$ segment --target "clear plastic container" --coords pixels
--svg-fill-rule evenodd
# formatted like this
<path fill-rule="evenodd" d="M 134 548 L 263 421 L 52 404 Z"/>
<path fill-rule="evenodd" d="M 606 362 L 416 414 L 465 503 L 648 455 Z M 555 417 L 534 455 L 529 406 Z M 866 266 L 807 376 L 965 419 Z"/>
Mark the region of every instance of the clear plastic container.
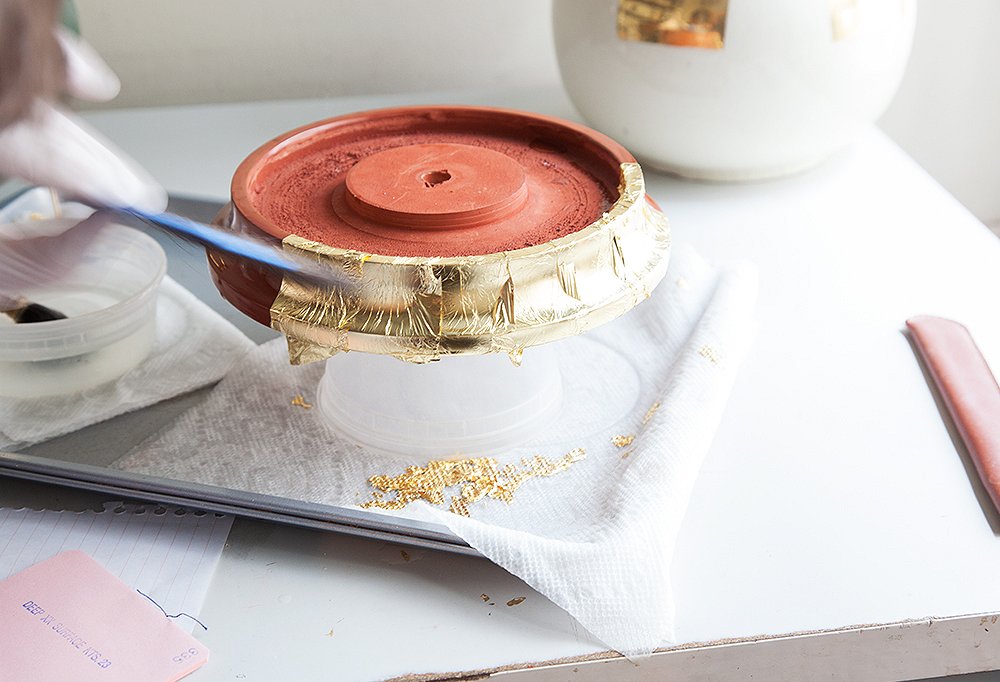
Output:
<path fill-rule="evenodd" d="M 440 458 L 494 454 L 521 444 L 545 426 L 558 411 L 562 394 L 562 384 L 555 351 L 551 344 L 530 348 L 524 355 L 522 365 L 517 367 L 503 354 L 451 356 L 436 362 L 419 365 L 404 362 L 389 356 L 361 353 L 340 354 L 326 361 L 326 370 L 318 388 L 317 406 L 329 425 L 339 433 L 370 448 L 386 452 Z"/>
<path fill-rule="evenodd" d="M 166 257 L 161 247 L 151 238 L 138 230 L 118 225 L 109 225 L 98 233 L 73 267 L 56 281 L 25 288 L 17 293 L 29 301 L 44 305 L 67 315 L 66 319 L 16 325 L 6 316 L 0 316 L 0 396 L 27 398 L 76 393 L 115 380 L 138 365 L 150 354 L 155 338 L 155 322 L 158 288 L 166 270 Z"/>

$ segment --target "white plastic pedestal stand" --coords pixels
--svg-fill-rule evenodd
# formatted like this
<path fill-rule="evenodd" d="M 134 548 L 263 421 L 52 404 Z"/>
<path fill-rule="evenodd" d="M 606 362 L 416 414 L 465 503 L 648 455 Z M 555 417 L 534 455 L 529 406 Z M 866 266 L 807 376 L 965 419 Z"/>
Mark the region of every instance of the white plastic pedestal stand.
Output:
<path fill-rule="evenodd" d="M 522 443 L 554 417 L 561 401 L 562 385 L 555 350 L 551 344 L 526 349 L 521 366 L 515 366 L 505 354 L 451 356 L 428 364 L 411 364 L 392 357 L 355 352 L 338 355 L 326 361 L 326 369 L 318 388 L 317 401 L 321 414 L 336 431 L 368 447 L 387 452 L 437 457 L 489 455 Z"/>

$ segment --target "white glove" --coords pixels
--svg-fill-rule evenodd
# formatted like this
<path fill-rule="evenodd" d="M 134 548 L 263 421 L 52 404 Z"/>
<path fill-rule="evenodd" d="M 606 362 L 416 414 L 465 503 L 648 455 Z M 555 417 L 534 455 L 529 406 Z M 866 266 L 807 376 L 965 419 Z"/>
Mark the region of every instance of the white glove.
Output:
<path fill-rule="evenodd" d="M 152 177 L 94 130 L 53 102 L 37 99 L 30 117 L 15 122 L 0 131 L 0 175 L 20 178 L 34 184 L 53 187 L 67 195 L 102 204 L 119 207 L 130 206 L 152 212 L 162 211 L 166 206 L 166 193 Z M 66 91 L 73 96 L 93 101 L 105 101 L 117 95 L 121 85 L 114 73 L 88 44 L 64 29 L 56 28 L 57 36 L 66 58 Z"/>
<path fill-rule="evenodd" d="M 0 226 L 0 252 L 0 312 L 16 308 L 25 291 L 57 281 L 74 267 L 93 239 L 109 221 L 107 212 L 99 211 L 87 218 L 58 218 L 38 220 L 30 223 L 8 223 Z M 27 225 L 31 230 L 12 235 L 9 228 L 18 227 L 23 228 Z"/>

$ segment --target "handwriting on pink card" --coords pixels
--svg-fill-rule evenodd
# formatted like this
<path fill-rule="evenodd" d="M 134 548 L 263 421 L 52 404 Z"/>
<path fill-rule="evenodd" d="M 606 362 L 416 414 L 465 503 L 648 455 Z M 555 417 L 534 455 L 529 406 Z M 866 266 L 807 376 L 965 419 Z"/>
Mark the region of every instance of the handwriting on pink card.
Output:
<path fill-rule="evenodd" d="M 0 682 L 36 679 L 123 682 L 167 682 L 180 679 L 205 663 L 208 657 L 207 648 L 164 616 L 163 612 L 84 553 L 69 550 L 30 567 L 0 582 Z"/>

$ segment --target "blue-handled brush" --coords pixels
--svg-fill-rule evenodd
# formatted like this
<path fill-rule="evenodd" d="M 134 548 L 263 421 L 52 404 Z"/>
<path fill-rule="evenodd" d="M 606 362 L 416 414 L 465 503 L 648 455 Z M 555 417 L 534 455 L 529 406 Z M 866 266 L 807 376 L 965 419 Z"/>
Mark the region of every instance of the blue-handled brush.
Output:
<path fill-rule="evenodd" d="M 353 288 L 356 284 L 329 266 L 305 254 L 300 255 L 283 250 L 278 244 L 232 232 L 171 213 L 148 213 L 132 208 L 112 208 L 104 207 L 80 224 L 90 223 L 95 217 L 98 223 L 104 220 L 112 220 L 117 216 L 127 216 L 138 219 L 178 237 L 273 268 L 291 277 L 321 287 Z M 0 291 L 0 314 L 11 318 L 15 324 L 45 322 L 66 318 L 65 314 L 30 301 L 21 296 Z"/>
<path fill-rule="evenodd" d="M 323 264 L 304 254 L 300 256 L 286 251 L 274 243 L 236 233 L 171 213 L 149 213 L 133 208 L 113 208 L 108 210 L 134 217 L 165 231 L 191 241 L 271 267 L 297 278 L 319 285 L 349 285 L 344 277 L 332 268 Z"/>

